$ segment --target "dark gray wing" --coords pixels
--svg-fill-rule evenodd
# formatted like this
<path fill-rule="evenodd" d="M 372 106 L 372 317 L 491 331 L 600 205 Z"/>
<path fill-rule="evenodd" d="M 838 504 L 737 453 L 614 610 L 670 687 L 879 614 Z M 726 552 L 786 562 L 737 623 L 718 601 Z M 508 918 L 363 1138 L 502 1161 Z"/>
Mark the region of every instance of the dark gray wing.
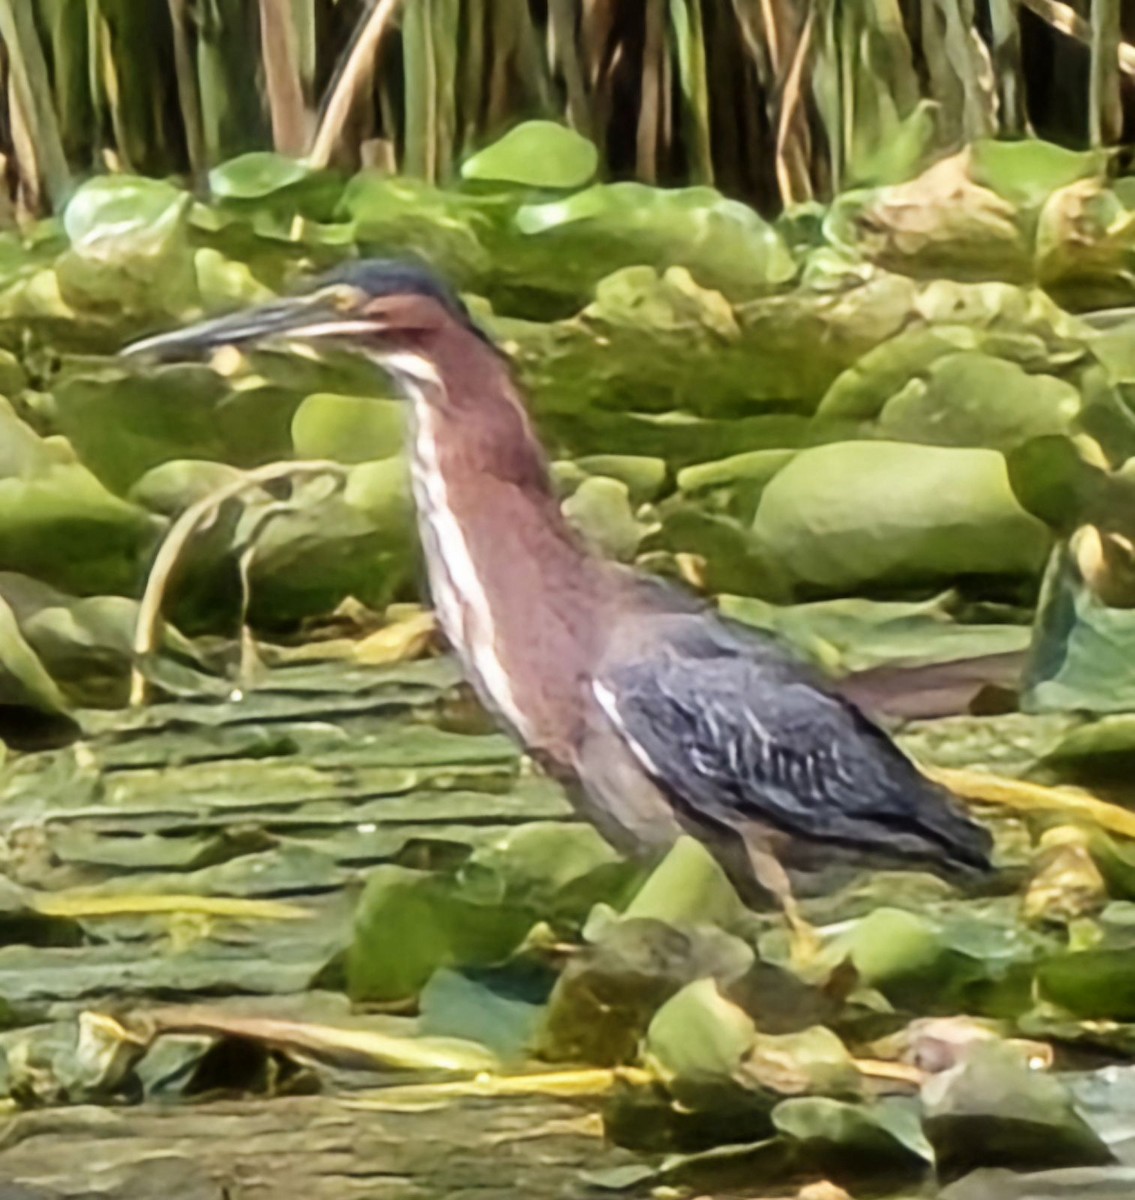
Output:
<path fill-rule="evenodd" d="M 981 869 L 988 866 L 989 834 L 963 814 L 946 791 L 925 778 L 880 729 L 772 642 L 745 628 L 704 613 L 696 616 L 638 613 L 632 638 L 620 650 L 617 636 L 595 684 L 596 696 L 651 776 L 687 817 L 723 827 L 740 827 L 748 817 L 802 838 Z"/>

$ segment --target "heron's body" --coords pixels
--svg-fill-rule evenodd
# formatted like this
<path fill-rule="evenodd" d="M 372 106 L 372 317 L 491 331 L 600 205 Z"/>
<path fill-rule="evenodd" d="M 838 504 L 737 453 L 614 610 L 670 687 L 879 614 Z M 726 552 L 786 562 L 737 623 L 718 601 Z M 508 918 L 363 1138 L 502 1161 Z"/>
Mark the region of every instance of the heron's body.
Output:
<path fill-rule="evenodd" d="M 823 841 L 872 858 L 882 846 L 890 856 L 942 867 L 982 867 L 985 833 L 954 811 L 944 791 L 921 776 L 880 731 L 768 639 L 725 620 L 660 581 L 649 581 L 587 552 L 565 520 L 552 488 L 543 453 L 501 358 L 486 356 L 469 376 L 470 347 L 458 347 L 454 360 L 406 356 L 395 368 L 412 403 L 410 454 L 413 485 L 432 598 L 443 630 L 481 700 L 545 768 L 570 783 L 579 808 L 615 843 L 629 852 L 666 846 L 684 831 L 716 838 L 730 872 L 742 886 L 761 873 L 752 856 L 774 848 L 790 859 L 793 839 Z M 447 369 L 462 370 L 460 391 L 446 375 Z M 472 419 L 491 407 L 491 421 Z"/>
<path fill-rule="evenodd" d="M 358 307 L 337 322 L 316 300 L 283 305 L 201 326 L 196 338 L 205 345 L 272 335 L 320 337 L 349 334 L 390 373 L 411 402 L 410 469 L 430 587 L 440 624 L 481 700 L 544 767 L 566 783 L 582 810 L 610 840 L 628 851 L 656 850 L 688 831 L 707 843 L 744 891 L 754 882 L 790 903 L 781 857 L 794 844 L 924 865 L 947 874 L 988 867 L 989 834 L 965 815 L 945 790 L 925 778 L 877 726 L 770 639 L 722 618 L 684 593 L 593 555 L 580 541 L 561 514 L 544 455 L 504 361 L 449 293 L 427 274 L 403 266 L 363 266 L 345 275 L 333 298 Z M 161 351 L 194 333 L 153 340 Z"/>

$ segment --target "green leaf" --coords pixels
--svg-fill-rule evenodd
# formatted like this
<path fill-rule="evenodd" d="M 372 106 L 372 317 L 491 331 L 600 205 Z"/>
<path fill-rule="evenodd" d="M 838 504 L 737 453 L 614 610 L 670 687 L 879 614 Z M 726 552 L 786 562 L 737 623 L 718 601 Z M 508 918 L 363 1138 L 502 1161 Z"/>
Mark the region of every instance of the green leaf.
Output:
<path fill-rule="evenodd" d="M 681 469 L 677 475 L 677 484 L 680 492 L 699 502 L 709 504 L 716 511 L 724 511 L 741 521 L 751 522 L 764 489 L 771 480 L 796 455 L 794 450 L 776 449 L 747 451 L 711 462 L 698 463 Z"/>
<path fill-rule="evenodd" d="M 661 534 L 650 540 L 645 548 L 653 548 L 656 539 L 659 547 L 674 553 L 688 553 L 703 561 L 702 586 L 710 593 L 737 593 L 760 596 L 771 601 L 783 602 L 792 598 L 787 575 L 771 554 L 753 535 L 750 529 L 731 517 L 707 512 L 699 505 L 685 502 L 666 505 Z"/>
<path fill-rule="evenodd" d="M 364 171 L 354 176 L 344 189 L 338 208 L 339 217 L 353 222 L 360 254 L 404 255 L 408 247 L 445 273 L 455 286 L 464 286 L 488 273 L 492 264 L 483 239 L 489 225 L 488 211 L 481 201 L 433 187 L 417 180 L 391 177 L 378 172 Z"/>
<path fill-rule="evenodd" d="M 572 189 L 582 187 L 594 176 L 598 163 L 598 153 L 594 145 L 580 134 L 560 124 L 544 120 L 531 120 L 516 126 L 497 141 L 466 160 L 461 166 L 461 176 L 467 180 L 485 181 L 548 189 Z"/>
<path fill-rule="evenodd" d="M 924 374 L 937 359 L 960 350 L 977 348 L 980 331 L 964 326 L 941 325 L 907 330 L 869 350 L 853 365 L 834 381 L 821 402 L 817 415 L 825 418 L 844 419 L 871 419 L 876 417 L 889 399 L 902 391 L 912 379 Z"/>
<path fill-rule="evenodd" d="M 495 872 L 506 880 L 511 901 L 539 913 L 543 918 L 573 923 L 581 921 L 595 902 L 621 898 L 628 884 L 633 882 L 637 873 L 634 867 L 624 863 L 595 829 L 587 825 L 563 826 L 559 824 L 538 822 L 509 832 L 476 852 L 471 862 Z"/>
<path fill-rule="evenodd" d="M 63 212 L 63 226 L 72 245 L 83 248 L 108 240 L 127 245 L 131 236 L 140 236 L 181 217 L 187 209 L 191 199 L 186 193 L 163 181 L 124 175 L 104 175 L 90 179 L 77 190 Z"/>
<path fill-rule="evenodd" d="M 1039 996 L 1077 1018 L 1098 1021 L 1114 1021 L 1129 1022 L 1135 1020 L 1135 971 L 1130 948 L 1115 949 L 1101 948 L 1083 950 L 1051 957 L 1039 965 L 1036 978 Z"/>
<path fill-rule="evenodd" d="M 1079 180 L 1101 175 L 1105 164 L 1103 156 L 1097 152 L 1078 152 L 1040 139 L 1031 138 L 1018 141 L 977 140 L 969 146 L 970 172 L 974 181 L 990 189 L 1020 208 L 1038 208 L 1050 194 Z"/>
<path fill-rule="evenodd" d="M 329 612 L 347 595 L 381 610 L 407 584 L 414 566 L 416 547 L 405 460 L 400 456 L 350 466 L 340 478 L 329 472 L 293 481 L 286 500 L 261 488 L 247 488 L 224 504 L 217 517 L 195 535 L 179 561 L 172 610 L 184 628 L 228 626 L 241 603 L 234 584 L 237 559 L 248 550 L 252 556 L 247 564 L 251 595 L 251 620 L 274 628 L 284 621 Z M 160 512 L 173 515 L 241 476 L 217 463 L 174 461 L 149 471 L 130 492 L 134 498 Z"/>
<path fill-rule="evenodd" d="M 945 582 L 961 575 L 1030 575 L 1038 570 L 1045 558 L 1050 538 L 1044 526 L 1022 509 L 1011 492 L 1003 456 L 991 450 L 942 448 L 886 442 L 849 442 L 803 450 L 765 487 L 752 528 L 757 539 L 798 584 L 830 591 L 851 590 L 868 585 Z"/>
<path fill-rule="evenodd" d="M 194 254 L 194 263 L 197 285 L 203 307 L 207 309 L 231 309 L 263 303 L 271 299 L 274 294 L 258 281 L 247 264 L 228 258 L 219 251 L 210 247 L 202 247 Z"/>
<path fill-rule="evenodd" d="M 955 353 L 938 358 L 929 368 L 925 382 L 907 387 L 888 400 L 877 421 L 881 435 L 890 439 L 946 446 L 973 446 L 1007 450 L 1031 438 L 1069 432 L 1081 410 L 1081 396 L 1074 386 L 1050 375 L 1026 373 L 1017 365 L 979 353 Z"/>
<path fill-rule="evenodd" d="M 532 914 L 505 906 L 502 882 L 495 876 L 458 881 L 390 865 L 374 871 L 360 901 L 353 941 L 347 957 L 347 987 L 353 999 L 383 1002 L 405 999 L 416 995 L 440 966 L 487 965 L 508 958 L 532 925 Z"/>
<path fill-rule="evenodd" d="M 756 1027 L 746 1013 L 721 996 L 713 979 L 702 979 L 689 984 L 665 1003 L 654 1016 L 647 1031 L 645 1049 L 647 1061 L 665 1081 L 732 1083 L 756 1037 Z"/>
<path fill-rule="evenodd" d="M 837 1165 L 843 1157 L 866 1156 L 878 1170 L 885 1161 L 914 1171 L 934 1164 L 934 1150 L 921 1129 L 917 1104 L 898 1098 L 884 1099 L 868 1106 L 824 1097 L 802 1097 L 783 1100 L 773 1111 L 772 1120 L 783 1136 L 807 1144 L 810 1154 Z"/>
<path fill-rule="evenodd" d="M 77 593 L 126 591 L 136 584 L 136 559 L 157 532 L 152 520 L 141 510 L 112 495 L 75 458 L 70 446 L 60 439 L 41 439 L 18 419 L 7 402 L 0 398 L 0 569 L 32 575 L 65 590 Z"/>
<path fill-rule="evenodd" d="M 1087 785 L 1109 786 L 1126 778 L 1135 759 L 1135 716 L 1125 711 L 1085 722 L 1082 717 L 1049 747 L 1039 765 L 1046 775 Z M 1109 849 L 1105 855 L 1121 854 L 1120 846 L 1107 840 Z M 1100 831 L 1092 830 L 1093 856 L 1097 854 L 1096 836 Z M 1102 860 L 1099 865 L 1106 870 L 1106 865 Z M 1124 850 L 1121 857 L 1126 861 L 1127 856 Z M 1120 895 L 1128 889 L 1120 888 Z"/>
<path fill-rule="evenodd" d="M 1074 441 L 1067 436 L 1049 435 L 1029 439 L 1014 446 L 1005 456 L 1013 492 L 1025 509 L 1063 534 L 1106 511 L 1110 478 L 1102 468 L 1086 461 Z"/>
<path fill-rule="evenodd" d="M 570 959 L 553 990 L 539 1045 L 540 1055 L 556 1061 L 582 1061 L 608 1066 L 633 1061 L 640 1041 L 657 1010 L 686 985 L 697 980 L 714 978 L 724 986 L 737 981 L 751 968 L 754 958 L 752 948 L 736 937 L 708 927 L 680 930 L 653 919 L 630 918 L 605 922 L 599 936 Z"/>
<path fill-rule="evenodd" d="M 562 504 L 563 513 L 571 525 L 604 556 L 626 562 L 632 560 L 644 536 L 651 530 L 651 526 L 637 520 L 631 508 L 628 486 L 615 478 L 592 476 L 583 480 L 571 495 Z"/>
<path fill-rule="evenodd" d="M 547 287 L 584 296 L 602 277 L 622 267 L 648 264 L 660 272 L 670 266 L 684 266 L 700 287 L 716 289 L 728 296 L 751 296 L 790 279 L 795 273 L 795 263 L 776 231 L 750 209 L 706 187 L 663 191 L 635 183 L 598 184 L 564 199 L 522 206 L 515 217 L 516 228 L 530 243 L 520 248 L 527 261 L 555 259 L 558 273 L 547 277 Z"/>
<path fill-rule="evenodd" d="M 755 598 L 727 596 L 719 597 L 719 607 L 728 616 L 781 635 L 811 659 L 833 673 L 849 674 L 892 663 L 912 664 L 941 663 L 979 657 L 1023 652 L 1029 645 L 1030 629 L 1019 625 L 962 623 L 953 613 L 956 597 L 947 594 L 924 602 L 880 601 L 856 597 L 788 606 L 773 605 Z"/>
<path fill-rule="evenodd" d="M 585 311 L 589 317 L 613 326 L 649 327 L 658 330 L 681 331 L 697 324 L 726 341 L 735 340 L 740 331 L 732 307 L 720 293 L 699 285 L 685 267 L 670 267 L 660 274 L 651 266 L 629 266 L 606 276 L 595 284 L 595 298 Z"/>
<path fill-rule="evenodd" d="M 602 476 L 617 480 L 626 486 L 631 504 L 638 505 L 654 500 L 664 486 L 667 473 L 667 465 L 664 459 L 657 457 L 622 454 L 596 454 L 579 458 L 575 465 L 589 475 Z"/>
<path fill-rule="evenodd" d="M 846 950 L 855 968 L 866 983 L 881 986 L 895 979 L 923 974 L 938 964 L 944 949 L 944 945 L 940 929 L 933 921 L 904 910 L 891 908 L 878 908 L 860 921 L 841 944 L 841 952 Z"/>
<path fill-rule="evenodd" d="M 137 326 L 137 321 L 165 315 L 188 316 L 198 299 L 196 274 L 187 230 L 192 197 L 163 182 L 116 175 L 92 178 L 78 190 L 64 212 L 63 222 L 72 247 L 58 258 L 55 267 L 60 294 L 72 307 L 97 313 L 108 320 Z"/>
<path fill-rule="evenodd" d="M 736 304 L 707 285 L 697 267 L 659 271 L 630 267 L 610 277 L 582 318 L 547 324 L 498 318 L 492 327 L 507 344 L 515 344 L 514 362 L 548 437 L 575 453 L 622 451 L 665 456 L 672 467 L 720 458 L 739 450 L 782 449 L 834 435 L 809 425 L 806 419 L 838 374 L 909 321 L 910 308 L 924 303 L 973 310 L 974 321 L 987 319 L 969 288 L 960 295 L 920 288 L 911 281 L 880 273 L 855 286 L 855 302 L 833 303 L 831 296 L 804 289 Z"/>
<path fill-rule="evenodd" d="M 405 439 L 405 406 L 401 401 L 318 393 L 305 398 L 295 412 L 291 428 L 293 449 L 300 458 L 329 459 L 346 463 L 355 463 L 386 458 L 401 452 Z"/>
<path fill-rule="evenodd" d="M 851 182 L 858 186 L 878 186 L 903 183 L 916 175 L 929 159 L 937 138 L 935 105 L 923 99 L 910 113 L 897 124 L 892 133 L 881 136 L 882 131 L 877 127 L 871 130 L 871 144 L 864 146 L 851 166 Z"/>
<path fill-rule="evenodd" d="M 263 444 L 278 442 L 281 453 L 289 444 L 284 426 L 284 437 L 273 436 L 277 422 L 274 400 L 291 408 L 297 399 L 258 390 L 259 447 L 249 438 L 239 448 L 235 436 L 226 436 L 232 405 L 228 400 L 226 383 L 208 368 L 194 364 L 179 364 L 150 371 L 126 371 L 115 366 L 75 373 L 58 385 L 55 392 L 57 429 L 70 439 L 85 465 L 115 492 L 124 493 L 150 469 L 172 460 L 197 459 L 251 465 Z"/>
<path fill-rule="evenodd" d="M 594 830 L 548 823 L 526 826 L 477 851 L 454 875 L 442 875 L 394 866 L 381 867 L 371 875 L 359 904 L 353 940 L 346 959 L 348 987 L 353 998 L 380 1001 L 400 1000 L 416 995 L 439 967 L 490 966 L 509 957 L 534 924 L 541 920 L 579 921 L 594 902 L 619 897 L 628 874 Z"/>
<path fill-rule="evenodd" d="M 300 160 L 271 152 L 258 151 L 244 154 L 210 170 L 208 179 L 211 193 L 216 199 L 257 200 L 294 185 L 310 177 L 313 171 Z"/>
<path fill-rule="evenodd" d="M 961 1067 L 930 1079 L 923 1093 L 926 1132 L 935 1149 L 941 1168 L 955 1175 L 979 1166 L 1051 1166 L 1096 1165 L 1114 1161 L 1111 1152 L 1074 1110 L 1069 1094 L 1057 1078 L 1030 1069 L 1018 1049 L 992 1040 L 975 1043 Z"/>
<path fill-rule="evenodd" d="M 528 977 L 521 971 L 455 971 L 442 968 L 435 972 L 421 994 L 420 1005 L 422 1034 L 470 1039 L 490 1048 L 504 1061 L 525 1060 L 544 1015 L 544 1005 L 550 981 L 542 972 Z"/>
<path fill-rule="evenodd" d="M 231 486 L 243 476 L 240 470 L 227 464 L 198 459 L 175 459 L 151 468 L 129 490 L 129 499 L 152 512 L 172 517 L 221 488 Z"/>
<path fill-rule="evenodd" d="M 66 711 L 66 701 L 36 654 L 22 635 L 14 613 L 4 600 L 0 598 L 0 702 L 10 705 L 38 708 L 51 713 Z"/>
<path fill-rule="evenodd" d="M 726 927 L 735 922 L 746 910 L 721 867 L 701 842 L 686 836 L 679 839 L 647 879 L 625 910 L 625 919 L 652 919 L 676 926 L 699 924 L 715 924 Z"/>
<path fill-rule="evenodd" d="M 232 550 L 255 546 L 249 573 L 252 598 L 251 621 L 274 625 L 331 610 L 348 594 L 380 611 L 406 586 L 414 566 L 416 545 L 406 463 L 400 456 L 351 466 L 342 486 L 325 476 L 296 484 L 286 505 L 255 498 L 243 508 L 232 535 Z"/>
<path fill-rule="evenodd" d="M 860 1089 L 860 1077 L 849 1051 L 837 1035 L 823 1026 L 815 1025 L 798 1031 L 777 1035 L 759 1032 L 742 1071 L 743 1078 L 752 1085 L 759 1085 L 775 1093 L 791 1095 L 803 1092 L 821 1092 L 844 1095 L 856 1095 Z"/>
<path fill-rule="evenodd" d="M 1135 707 L 1135 681 L 1125 667 L 1130 647 L 1135 645 L 1135 609 L 1109 607 L 1087 586 L 1071 552 L 1064 545 L 1053 555 L 1040 595 L 1032 645 L 1023 678 L 1023 705 L 1031 712 L 1079 711 L 1104 713 L 1119 712 Z"/>
<path fill-rule="evenodd" d="M 127 702 L 129 677 L 134 661 L 133 640 L 139 609 L 137 600 L 119 596 L 95 596 L 78 599 L 25 576 L 0 571 L 0 596 L 12 609 L 24 638 L 57 684 L 72 702 L 97 707 Z M 189 646 L 170 628 L 166 628 L 165 644 L 192 658 Z"/>

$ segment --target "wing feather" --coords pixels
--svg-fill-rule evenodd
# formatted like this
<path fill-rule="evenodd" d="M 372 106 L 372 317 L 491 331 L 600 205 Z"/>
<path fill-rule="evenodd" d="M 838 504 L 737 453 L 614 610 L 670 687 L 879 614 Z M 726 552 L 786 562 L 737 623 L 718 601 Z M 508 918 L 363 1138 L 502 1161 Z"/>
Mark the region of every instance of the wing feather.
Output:
<path fill-rule="evenodd" d="M 768 641 L 703 616 L 696 620 L 669 617 L 659 624 L 666 635 L 652 641 L 639 635 L 634 653 L 611 656 L 596 683 L 597 697 L 644 767 L 686 815 L 729 827 L 755 819 L 802 838 L 976 867 L 988 865 L 989 834 L 963 814 L 947 792 L 925 778 L 880 729 L 854 707 Z"/>

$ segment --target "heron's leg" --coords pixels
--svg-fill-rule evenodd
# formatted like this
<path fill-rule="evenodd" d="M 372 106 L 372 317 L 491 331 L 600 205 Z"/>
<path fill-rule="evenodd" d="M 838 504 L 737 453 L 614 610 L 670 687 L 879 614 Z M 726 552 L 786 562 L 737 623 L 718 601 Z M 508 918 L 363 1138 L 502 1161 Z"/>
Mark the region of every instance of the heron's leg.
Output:
<path fill-rule="evenodd" d="M 776 899 L 783 912 L 789 927 L 790 951 L 790 965 L 794 968 L 806 968 L 816 959 L 821 948 L 821 940 L 815 929 L 802 915 L 792 889 L 791 882 L 783 865 L 755 832 L 746 832 L 743 839 L 753 873 L 758 883 Z"/>

